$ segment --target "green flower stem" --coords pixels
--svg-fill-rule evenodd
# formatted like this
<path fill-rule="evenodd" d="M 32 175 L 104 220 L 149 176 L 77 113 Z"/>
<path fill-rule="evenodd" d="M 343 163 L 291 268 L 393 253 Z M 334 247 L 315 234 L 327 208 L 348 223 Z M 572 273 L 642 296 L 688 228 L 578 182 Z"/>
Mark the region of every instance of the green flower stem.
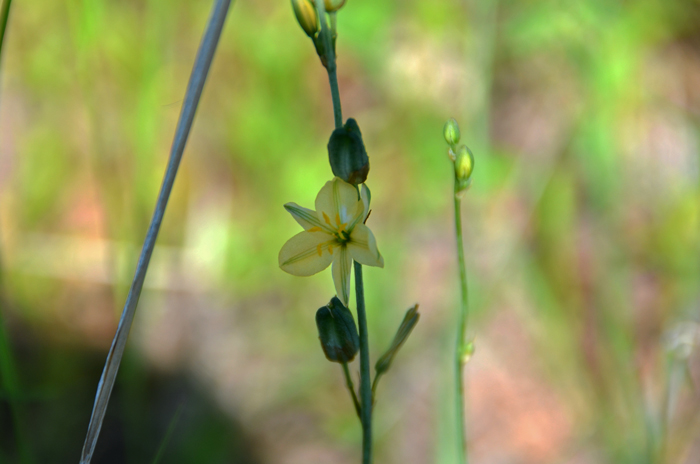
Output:
<path fill-rule="evenodd" d="M 371 421 L 372 407 L 372 394 L 370 382 L 370 368 L 367 323 L 365 309 L 364 293 L 362 269 L 362 265 L 358 262 L 354 262 L 356 296 L 357 302 L 357 311 L 359 327 L 360 349 L 360 367 L 361 379 L 360 392 L 362 409 L 361 410 L 361 419 L 363 431 L 363 464 L 370 464 L 372 461 L 372 427 Z"/>
<path fill-rule="evenodd" d="M 371 429 L 372 397 L 370 374 L 369 347 L 368 341 L 367 326 L 361 264 L 354 262 L 355 283 L 360 344 L 360 369 L 361 381 L 360 386 L 361 408 L 361 420 L 363 432 L 363 453 L 362 464 L 368 464 L 372 463 L 372 433 Z M 335 55 L 333 49 L 330 30 L 326 21 L 324 2 L 316 1 L 316 7 L 321 26 L 321 34 L 325 44 L 327 69 L 333 105 L 335 128 L 341 128 L 343 124 L 340 97 L 337 79 Z"/>
<path fill-rule="evenodd" d="M 1 54 L 8 20 L 10 7 L 12 0 L 4 0 L 2 7 L 2 10 L 0 10 L 0 54 Z"/>
<path fill-rule="evenodd" d="M 351 395 L 356 411 L 357 415 L 361 418 L 361 406 L 359 401 L 356 395 L 354 384 L 351 377 L 348 367 L 347 363 L 343 362 L 342 365 L 345 377 L 347 387 Z"/>
<path fill-rule="evenodd" d="M 325 43 L 325 55 L 327 66 L 326 65 L 329 81 L 333 105 L 335 129 L 343 127 L 342 116 L 342 111 L 337 78 L 335 53 L 333 51 L 331 35 L 326 19 L 325 7 L 323 1 L 316 1 L 316 6 L 321 28 L 320 34 L 322 39 Z"/>
<path fill-rule="evenodd" d="M 374 400 L 377 386 L 379 381 L 383 374 L 384 373 L 376 373 L 375 377 L 372 383 L 371 388 L 372 399 L 374 403 Z"/>
<path fill-rule="evenodd" d="M 455 409 L 457 413 L 458 464 L 468 463 L 465 429 L 464 383 L 463 378 L 466 344 L 466 335 L 468 324 L 468 292 L 461 217 L 461 194 L 457 192 L 458 181 L 455 177 L 454 207 L 455 211 L 455 232 L 457 245 L 461 292 L 461 302 L 455 351 Z"/>

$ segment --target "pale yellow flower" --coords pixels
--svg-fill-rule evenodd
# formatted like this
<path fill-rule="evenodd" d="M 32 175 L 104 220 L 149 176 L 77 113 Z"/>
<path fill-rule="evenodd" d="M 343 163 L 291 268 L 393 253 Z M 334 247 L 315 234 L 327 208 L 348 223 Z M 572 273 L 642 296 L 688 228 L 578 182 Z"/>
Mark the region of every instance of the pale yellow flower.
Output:
<path fill-rule="evenodd" d="M 368 266 L 384 267 L 383 259 L 377 248 L 375 239 L 371 231 L 364 223 L 369 211 L 369 190 L 363 183 L 361 199 L 355 187 L 336 177 L 324 185 L 318 194 L 315 202 L 316 212 L 293 203 L 288 203 L 283 206 L 305 230 L 288 240 L 279 252 L 279 264 L 281 269 L 293 275 L 302 276 L 309 276 L 324 270 L 332 263 L 332 274 L 338 298 L 347 306 L 349 301 L 352 260 Z"/>

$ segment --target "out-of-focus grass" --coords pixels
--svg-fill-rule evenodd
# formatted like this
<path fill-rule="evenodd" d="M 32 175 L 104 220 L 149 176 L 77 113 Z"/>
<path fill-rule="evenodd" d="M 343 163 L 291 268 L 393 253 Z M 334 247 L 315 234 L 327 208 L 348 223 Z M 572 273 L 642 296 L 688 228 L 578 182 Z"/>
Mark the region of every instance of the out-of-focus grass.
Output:
<path fill-rule="evenodd" d="M 631 462 L 692 462 L 697 459 L 698 395 L 685 381 L 668 401 L 672 343 L 679 323 L 698 323 L 700 199 L 698 187 L 699 41 L 700 6 L 692 0 L 433 2 L 351 0 L 339 14 L 338 65 L 344 114 L 359 121 L 371 159 L 372 225 L 387 267 L 365 271 L 372 350 L 377 355 L 388 345 L 406 307 L 420 301 L 423 319 L 384 380 L 376 410 L 378 462 L 434 462 L 439 398 L 449 371 L 447 348 L 458 300 L 450 217 L 451 175 L 440 130 L 447 117 L 456 116 L 477 159 L 473 185 L 464 202 L 478 350 L 468 369 L 472 446 L 475 462 Z M 326 76 L 286 2 L 238 2 L 230 15 L 165 219 L 130 343 L 130 356 L 120 381 L 121 400 L 112 406 L 115 449 L 134 462 L 153 460 L 180 398 L 150 406 L 167 388 L 159 379 L 183 370 L 242 430 L 212 412 L 195 417 L 184 412 L 172 440 L 183 456 L 225 456 L 222 437 L 239 435 L 263 462 L 356 462 L 360 429 L 336 367 L 325 363 L 316 338 L 312 314 L 333 295 L 329 273 L 302 279 L 279 272 L 275 255 L 298 227 L 280 205 L 291 200 L 308 207 L 330 174 L 325 147 L 333 122 Z M 0 225 L 5 321 L 15 348 L 20 383 L 29 393 L 22 403 L 39 463 L 44 456 L 78 456 L 101 363 L 114 330 L 157 193 L 186 82 L 209 5 L 180 1 L 111 1 L 15 2 L 5 43 L 0 111 Z M 0 440 L 4 457 L 17 457 L 13 432 Z M 698 382 L 697 353 L 679 361 Z M 0 423 L 9 430 L 4 391 Z M 666 415 L 668 446 L 662 449 Z"/>

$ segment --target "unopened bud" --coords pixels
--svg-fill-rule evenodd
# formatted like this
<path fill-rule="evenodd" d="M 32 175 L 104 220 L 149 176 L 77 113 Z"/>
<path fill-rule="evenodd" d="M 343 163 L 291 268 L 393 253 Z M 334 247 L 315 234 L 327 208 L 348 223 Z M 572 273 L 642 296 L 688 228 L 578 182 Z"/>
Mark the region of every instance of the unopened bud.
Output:
<path fill-rule="evenodd" d="M 465 364 L 470 360 L 473 355 L 475 351 L 475 345 L 473 340 L 472 340 L 465 345 L 463 349 L 462 356 L 462 363 Z"/>
<path fill-rule="evenodd" d="M 352 361 L 359 350 L 359 337 L 355 323 L 351 312 L 342 303 L 337 297 L 333 297 L 329 304 L 319 309 L 316 314 L 316 321 L 322 348 L 327 359 L 332 362 L 345 363 Z"/>
<path fill-rule="evenodd" d="M 351 184 L 357 185 L 365 182 L 369 171 L 369 160 L 364 145 L 359 127 L 354 119 L 349 118 L 343 127 L 335 130 L 332 134 L 328 143 L 329 161 L 334 175 Z"/>
<path fill-rule="evenodd" d="M 295 15 L 300 25 L 307 35 L 313 39 L 314 36 L 319 29 L 318 15 L 313 3 L 309 0 L 291 0 Z"/>
<path fill-rule="evenodd" d="M 325 8 L 326 11 L 330 13 L 338 11 L 339 9 L 343 7 L 346 1 L 347 0 L 324 0 Z"/>
<path fill-rule="evenodd" d="M 382 375 L 389 370 L 394 358 L 411 333 L 420 318 L 420 314 L 418 312 L 418 304 L 416 304 L 406 312 L 405 316 L 397 331 L 390 347 L 379 359 L 375 365 L 375 369 L 378 375 Z"/>
<path fill-rule="evenodd" d="M 474 157 L 470 150 L 465 144 L 459 147 L 455 162 L 455 176 L 457 183 L 457 191 L 462 191 L 469 187 L 474 165 Z"/>
<path fill-rule="evenodd" d="M 450 118 L 446 123 L 443 130 L 443 134 L 446 141 L 449 145 L 454 145 L 460 142 L 460 132 L 459 127 L 457 122 L 454 118 Z"/>

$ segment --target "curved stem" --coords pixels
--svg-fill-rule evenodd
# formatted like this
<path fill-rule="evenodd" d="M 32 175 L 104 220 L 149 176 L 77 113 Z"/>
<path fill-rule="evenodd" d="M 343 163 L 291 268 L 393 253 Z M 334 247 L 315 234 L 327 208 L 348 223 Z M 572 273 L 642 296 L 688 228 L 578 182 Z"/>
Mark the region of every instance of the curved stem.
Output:
<path fill-rule="evenodd" d="M 347 363 L 343 362 L 342 365 L 346 382 L 346 385 L 351 395 L 356 411 L 357 415 L 361 418 L 361 406 L 359 401 L 356 395 L 354 384 L 351 377 L 348 367 Z"/>
<path fill-rule="evenodd" d="M 370 380 L 369 352 L 366 315 L 365 308 L 362 266 L 360 263 L 354 262 L 355 279 L 360 345 L 360 365 L 361 379 L 360 392 L 362 409 L 361 410 L 361 417 L 363 432 L 363 464 L 370 464 L 372 460 L 372 425 L 371 421 L 372 409 L 372 394 Z"/>
<path fill-rule="evenodd" d="M 455 193 L 454 197 L 455 219 L 455 232 L 457 245 L 461 292 L 461 305 L 459 315 L 458 328 L 455 351 L 455 407 L 457 414 L 458 452 L 458 464 L 466 464 L 468 460 L 465 429 L 464 374 L 464 359 L 466 344 L 466 333 L 468 325 L 468 292 L 461 217 L 461 198 L 457 191 L 457 182 L 455 178 Z"/>

